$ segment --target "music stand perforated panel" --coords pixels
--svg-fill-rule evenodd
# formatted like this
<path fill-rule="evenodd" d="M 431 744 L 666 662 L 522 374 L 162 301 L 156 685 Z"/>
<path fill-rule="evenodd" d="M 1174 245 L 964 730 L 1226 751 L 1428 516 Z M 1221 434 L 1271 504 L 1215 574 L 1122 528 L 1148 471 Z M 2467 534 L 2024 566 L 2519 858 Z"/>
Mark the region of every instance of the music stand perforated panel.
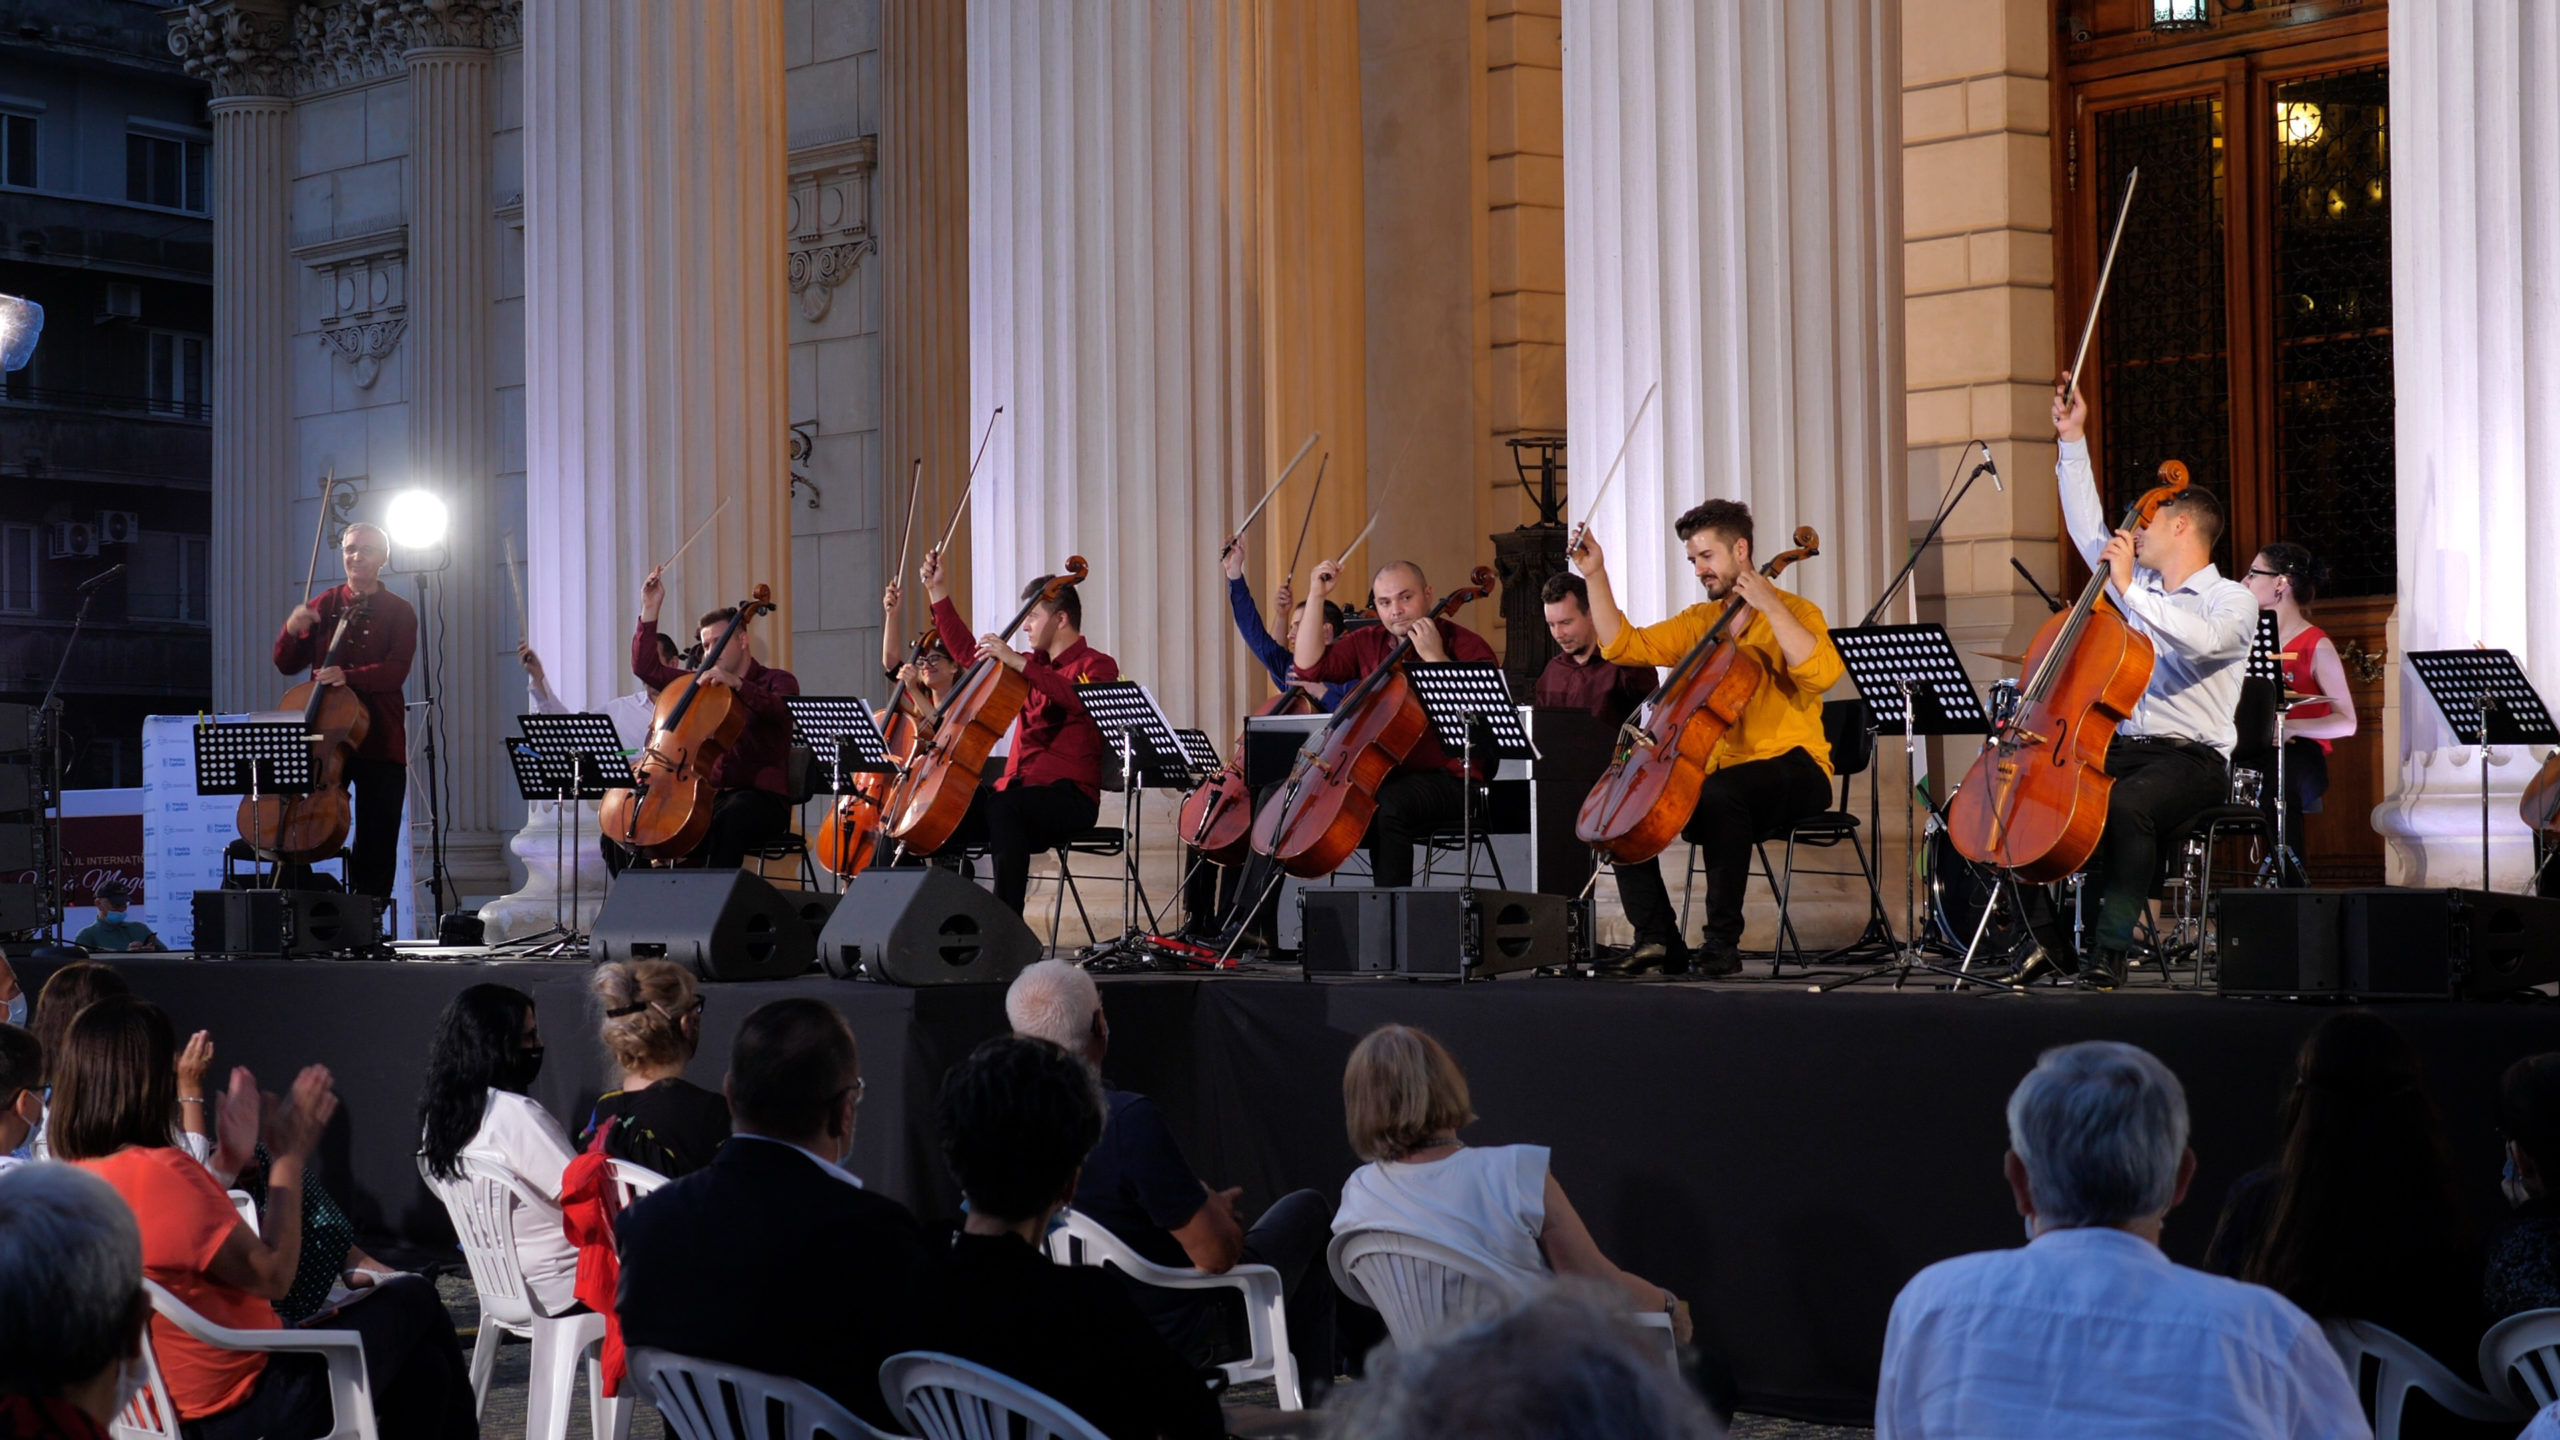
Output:
<path fill-rule="evenodd" d="M 313 748 L 303 722 L 297 721 L 207 722 L 197 726 L 195 760 L 197 794 L 204 796 L 249 796 L 253 794 L 305 794 L 316 788 Z"/>
<path fill-rule="evenodd" d="M 1133 732 L 1139 783 L 1142 788 L 1189 788 L 1195 781 L 1188 754 L 1152 694 L 1135 681 L 1116 681 L 1077 685 L 1077 697 L 1116 755 L 1121 748 L 1116 737 L 1124 732 Z"/>
<path fill-rule="evenodd" d="M 600 800 L 607 789 L 630 787 L 628 752 L 609 717 L 592 711 L 567 714 L 525 714 L 518 717 L 525 741 L 539 757 L 544 783 L 539 791 L 525 790 L 522 797 L 528 800 L 559 800 L 565 790 L 569 799 Z M 524 777 L 519 763 L 519 784 Z"/>
<path fill-rule="evenodd" d="M 802 697 L 784 699 L 793 733 L 811 753 L 817 767 L 819 788 L 831 792 L 839 790 L 838 776 L 849 763 L 856 770 L 878 772 L 893 771 L 897 766 L 886 752 L 885 743 L 868 702 L 858 697 Z"/>
<path fill-rule="evenodd" d="M 1933 623 L 1875 626 L 1833 631 L 1831 637 L 1879 730 L 1900 730 L 1904 727 L 1905 680 L 1916 683 L 1919 700 L 1911 732 L 1924 735 L 1987 734 L 1992 727 L 1971 679 L 1942 625 Z"/>
<path fill-rule="evenodd" d="M 2276 611 L 2261 608 L 2258 614 L 2257 630 L 2246 664 L 2245 678 L 2263 680 L 2275 686 L 2280 695 L 2283 690 L 2282 662 L 2277 658 L 2281 648 Z"/>
<path fill-rule="evenodd" d="M 2407 659 L 2461 744 L 2524 745 L 2560 743 L 2560 733 L 2529 679 L 2522 673 L 2511 652 L 2501 649 L 2471 649 L 2408 653 Z M 2485 742 L 2482 734 L 2484 697 L 2489 707 Z"/>
<path fill-rule="evenodd" d="M 1495 665 L 1459 662 L 1409 664 L 1406 673 L 1443 749 L 1453 757 L 1465 753 L 1467 728 L 1472 720 L 1482 717 L 1493 736 L 1494 752 L 1490 758 L 1479 752 L 1476 759 L 1537 759 L 1537 753 L 1522 725 L 1503 670 Z"/>
<path fill-rule="evenodd" d="M 1221 768 L 1222 762 L 1214 745 L 1207 733 L 1199 729 L 1183 728 L 1175 731 L 1195 774 L 1206 775 Z"/>

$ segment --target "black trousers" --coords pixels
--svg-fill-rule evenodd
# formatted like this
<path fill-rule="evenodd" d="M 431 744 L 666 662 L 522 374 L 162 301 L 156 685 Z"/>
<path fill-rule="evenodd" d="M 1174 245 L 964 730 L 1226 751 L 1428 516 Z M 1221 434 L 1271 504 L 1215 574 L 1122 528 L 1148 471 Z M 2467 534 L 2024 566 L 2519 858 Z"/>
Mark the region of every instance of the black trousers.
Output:
<path fill-rule="evenodd" d="M 1240 927 L 1249 927 L 1266 936 L 1274 934 L 1268 920 L 1276 912 L 1278 893 L 1272 882 L 1279 872 L 1275 861 L 1248 847 L 1246 857 L 1236 865 L 1220 866 L 1186 857 L 1184 896 L 1186 932 L 1201 939 L 1231 935 Z M 1251 812 L 1257 817 L 1285 782 L 1274 782 L 1252 793 Z"/>
<path fill-rule="evenodd" d="M 317 1322 L 317 1328 L 354 1330 L 361 1339 L 378 1432 L 386 1440 L 460 1440 L 480 1434 L 467 1368 L 452 1321 L 427 1277 L 405 1274 L 379 1284 L 378 1291 Z M 229 1410 L 180 1425 L 186 1440 L 314 1440 L 332 1430 L 332 1401 L 323 1358 L 309 1354 L 273 1354 L 246 1399 Z"/>
<path fill-rule="evenodd" d="M 1043 785 L 1016 785 L 1003 789 L 981 788 L 944 851 L 949 852 L 971 846 L 984 846 L 992 859 L 996 897 L 1018 914 L 1025 910 L 1031 857 L 1055 849 L 1096 823 L 1099 802 L 1071 782 L 1061 781 Z"/>
<path fill-rule="evenodd" d="M 2328 753 L 2313 739 L 2295 737 L 2287 740 L 2283 759 L 2285 771 L 2284 822 L 2286 844 L 2298 861 L 2306 852 L 2304 839 L 2305 815 L 2320 812 L 2329 781 Z M 2295 868 L 2283 879 L 2286 884 L 2308 885 L 2307 874 Z M 2272 793 L 2275 777 L 2271 774 L 2264 776 L 2265 793 Z"/>
<path fill-rule="evenodd" d="M 1699 846 L 1706 879 L 1705 943 L 1712 949 L 1736 947 L 1745 929 L 1743 906 L 1755 842 L 1829 807 L 1831 796 L 1829 776 L 1806 750 L 1798 747 L 1777 758 L 1729 765 L 1706 776 L 1683 838 Z M 1619 868 L 1622 903 L 1640 941 L 1678 935 L 1680 925 L 1662 883 L 1657 865 L 1650 889 L 1640 881 L 1632 891 L 1625 886 L 1628 867 Z"/>
<path fill-rule="evenodd" d="M 2159 842 L 2207 808 L 2223 802 L 2229 793 L 2228 766 L 2217 749 L 2192 741 L 2118 735 L 2110 744 L 2105 769 L 2117 779 L 2110 794 L 2104 832 L 2089 866 L 2096 895 L 2096 918 L 2091 932 L 2096 947 L 2117 951 L 2132 949 L 2135 924 L 2148 902 L 2160 874 Z"/>
<path fill-rule="evenodd" d="M 720 791 L 714 800 L 710 825 L 700 846 L 681 864 L 717 869 L 739 868 L 750 851 L 775 843 L 790 830 L 791 805 L 785 796 L 759 789 L 743 788 Z"/>
<path fill-rule="evenodd" d="M 346 871 L 349 890 L 383 899 L 393 898 L 407 789 L 407 764 L 397 761 L 350 759 L 345 767 L 352 797 L 352 837 Z"/>
<path fill-rule="evenodd" d="M 1438 831 L 1457 828 L 1465 815 L 1466 793 L 1460 777 L 1446 770 L 1408 770 L 1395 772 L 1379 787 L 1376 810 L 1365 841 L 1375 887 L 1405 887 L 1414 883 L 1413 847 Z"/>
<path fill-rule="evenodd" d="M 1303 1188 L 1284 1196 L 1247 1229 L 1239 1263 L 1269 1265 L 1277 1271 L 1283 1286 L 1291 1354 L 1298 1360 L 1302 1388 L 1310 1388 L 1309 1407 L 1337 1373 L 1335 1309 L 1338 1295 L 1325 1260 L 1335 1203 L 1325 1192 Z M 1201 1369 L 1246 1358 L 1250 1342 L 1243 1307 L 1236 1292 L 1172 1292 L 1191 1297 L 1169 1307 L 1160 1301 L 1169 1292 L 1153 1291 L 1139 1297 L 1169 1345 L 1191 1365 Z"/>
<path fill-rule="evenodd" d="M 1659 943 L 1665 945 L 1674 964 L 1685 959 L 1686 948 L 1657 856 L 1639 863 L 1612 866 L 1621 904 L 1635 933 L 1635 944 Z"/>

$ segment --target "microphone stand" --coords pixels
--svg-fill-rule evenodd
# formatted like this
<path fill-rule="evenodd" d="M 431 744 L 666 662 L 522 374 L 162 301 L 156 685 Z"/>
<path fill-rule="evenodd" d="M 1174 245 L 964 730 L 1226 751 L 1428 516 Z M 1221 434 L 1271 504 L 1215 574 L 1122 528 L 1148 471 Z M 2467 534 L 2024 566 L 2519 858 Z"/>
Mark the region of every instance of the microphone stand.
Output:
<path fill-rule="evenodd" d="M 1914 545 L 1906 561 L 1868 612 L 1864 615 L 1855 628 L 1868 628 L 1877 624 L 1880 617 L 1916 568 L 1918 562 L 1977 479 L 1986 472 L 1992 473 L 1998 485 L 1996 468 L 1985 447 L 1985 460 L 1976 465 L 1936 514 L 1925 533 Z"/>
<path fill-rule="evenodd" d="M 37 709 L 46 731 L 45 788 L 53 813 L 46 840 L 47 852 L 41 887 L 50 913 L 50 926 L 56 943 L 62 940 L 63 899 L 62 794 L 66 771 L 59 687 L 102 581 L 125 568 L 121 565 L 79 587 L 81 602 L 59 658 L 55 672 Z"/>

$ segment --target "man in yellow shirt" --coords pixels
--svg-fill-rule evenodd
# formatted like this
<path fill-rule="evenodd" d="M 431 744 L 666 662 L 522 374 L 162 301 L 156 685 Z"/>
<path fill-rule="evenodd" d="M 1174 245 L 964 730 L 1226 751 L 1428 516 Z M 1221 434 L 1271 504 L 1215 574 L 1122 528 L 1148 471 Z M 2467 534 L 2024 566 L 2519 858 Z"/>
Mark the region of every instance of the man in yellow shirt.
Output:
<path fill-rule="evenodd" d="M 1614 598 L 1600 547 L 1589 535 L 1570 557 L 1585 579 L 1603 659 L 1620 664 L 1674 666 L 1706 635 L 1729 598 L 1745 602 L 1728 633 L 1764 665 L 1767 677 L 1713 751 L 1683 837 L 1702 848 L 1707 881 L 1705 940 L 1692 963 L 1710 977 L 1738 971 L 1744 897 L 1754 843 L 1830 806 L 1831 770 L 1821 716 L 1824 695 L 1845 670 L 1818 605 L 1780 590 L 1753 567 L 1753 521 L 1747 505 L 1715 499 L 1687 511 L 1674 523 L 1692 570 L 1709 597 L 1665 621 L 1644 628 L 1632 625 Z M 1669 901 L 1627 895 L 1628 919 L 1639 933 L 1677 929 L 1676 916 L 1632 913 Z"/>

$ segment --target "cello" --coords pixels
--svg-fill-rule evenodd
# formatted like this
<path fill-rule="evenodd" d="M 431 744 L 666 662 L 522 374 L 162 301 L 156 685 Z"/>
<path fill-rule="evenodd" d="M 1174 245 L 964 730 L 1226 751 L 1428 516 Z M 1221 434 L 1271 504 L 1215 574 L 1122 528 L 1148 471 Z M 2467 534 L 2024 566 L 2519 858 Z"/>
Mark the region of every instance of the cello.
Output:
<path fill-rule="evenodd" d="M 2056 882 L 2085 866 L 2102 836 L 2113 779 L 2104 766 L 2113 735 L 2146 690 L 2156 661 L 2151 640 L 2133 630 L 2105 594 L 2111 574 L 2100 564 L 2072 608 L 2049 617 L 2026 652 L 2017 708 L 1980 752 L 1948 806 L 1948 835 L 1956 850 L 1968 860 L 1998 867 L 2031 884 Z M 2143 529 L 2162 504 L 2189 487 L 2184 463 L 2171 459 L 2158 466 L 2158 483 L 2129 508 L 2120 529 Z"/>
<path fill-rule="evenodd" d="M 717 665 L 731 642 L 756 615 L 774 609 L 769 585 L 757 584 L 704 655 L 699 668 L 660 693 L 650 734 L 634 767 L 632 787 L 607 791 L 599 812 L 602 832 L 646 861 L 679 860 L 698 847 L 711 825 L 717 764 L 743 733 L 749 720 L 748 708 L 732 688 L 703 684 L 702 675 Z"/>
<path fill-rule="evenodd" d="M 1577 813 L 1575 837 L 1619 864 L 1636 864 L 1656 857 L 1689 823 L 1713 752 L 1767 677 L 1766 665 L 1726 633 L 1745 603 L 1738 594 L 1729 598 L 1710 629 L 1671 670 L 1638 713 L 1623 725 L 1615 755 Z M 1793 535 L 1794 547 L 1760 566 L 1761 575 L 1774 580 L 1795 562 L 1820 555 L 1820 538 L 1811 526 L 1798 526 Z"/>
<path fill-rule="evenodd" d="M 893 817 L 887 832 L 911 854 L 932 855 L 951 839 L 975 797 L 990 750 L 1018 718 L 1030 694 L 1026 678 L 982 651 L 956 682 L 947 700 L 926 719 L 929 733 L 892 790 L 885 812 Z M 1089 572 L 1084 556 L 1070 555 L 1060 573 L 1046 579 L 998 635 L 1008 641 L 1036 607 L 1053 604 L 1065 590 L 1084 581 Z"/>
<path fill-rule="evenodd" d="M 1287 782 L 1250 828 L 1252 847 L 1301 879 L 1318 879 L 1335 871 L 1363 841 L 1376 810 L 1378 789 L 1428 729 L 1428 718 L 1403 668 L 1414 647 L 1409 632 L 1373 671 L 1345 695 L 1327 725 L 1302 747 Z M 1452 592 L 1433 607 L 1431 623 L 1492 592 L 1498 579 L 1488 566 L 1473 569 L 1469 586 Z M 1242 742 L 1232 763 L 1241 794 Z"/>
<path fill-rule="evenodd" d="M 841 877 L 850 878 L 862 872 L 877 855 L 885 809 L 898 771 L 885 772 L 866 771 L 851 778 L 823 826 L 811 839 L 814 861 Z M 910 763 L 919 741 L 929 696 L 915 681 L 901 680 L 879 723 L 885 755 L 900 770 Z M 909 664 L 918 665 L 939 638 L 929 626 L 912 643 Z"/>
<path fill-rule="evenodd" d="M 350 687 L 307 680 L 287 691 L 277 708 L 300 707 L 302 728 L 312 747 L 314 787 L 299 795 L 269 793 L 242 798 L 234 816 L 238 834 L 261 858 L 301 864 L 317 863 L 336 857 L 350 836 L 352 812 L 345 774 L 346 764 L 371 730 L 370 713 Z M 340 616 L 318 670 L 341 664 L 341 649 L 350 631 L 369 615 L 371 598 L 360 594 Z"/>

